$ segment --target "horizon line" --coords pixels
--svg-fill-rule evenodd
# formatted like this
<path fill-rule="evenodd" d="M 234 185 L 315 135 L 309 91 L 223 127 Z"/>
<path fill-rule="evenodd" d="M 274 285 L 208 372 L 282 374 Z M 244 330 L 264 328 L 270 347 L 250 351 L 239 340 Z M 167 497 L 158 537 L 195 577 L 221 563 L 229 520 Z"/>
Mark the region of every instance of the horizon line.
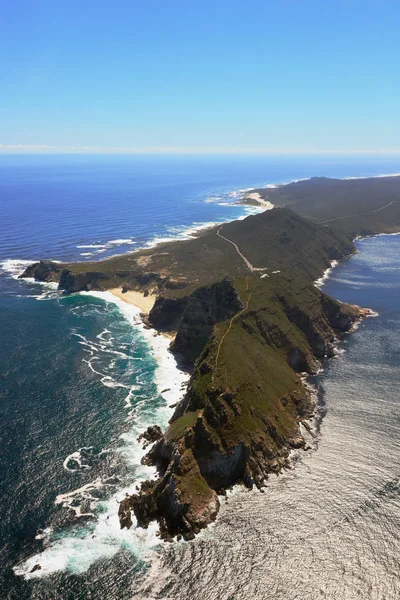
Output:
<path fill-rule="evenodd" d="M 85 146 L 69 145 L 61 146 L 42 144 L 0 144 L 0 154 L 115 154 L 138 155 L 157 154 L 174 155 L 183 154 L 200 155 L 204 154 L 233 155 L 340 155 L 394 155 L 400 155 L 400 149 L 373 149 L 365 150 L 349 149 L 307 149 L 303 148 L 291 149 L 220 147 L 145 147 L 123 146 Z"/>

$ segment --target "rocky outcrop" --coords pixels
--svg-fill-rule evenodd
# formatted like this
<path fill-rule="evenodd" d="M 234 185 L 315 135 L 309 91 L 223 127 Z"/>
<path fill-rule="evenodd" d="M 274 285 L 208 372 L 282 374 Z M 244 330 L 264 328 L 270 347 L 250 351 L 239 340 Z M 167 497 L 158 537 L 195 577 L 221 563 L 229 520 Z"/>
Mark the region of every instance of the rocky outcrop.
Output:
<path fill-rule="evenodd" d="M 74 273 L 67 269 L 63 269 L 59 281 L 59 288 L 68 293 L 73 293 L 82 291 L 97 290 L 103 290 L 108 288 L 103 286 L 103 282 L 108 280 L 108 276 L 100 271 L 89 271 L 82 273 Z"/>
<path fill-rule="evenodd" d="M 106 289 L 102 283 L 109 280 L 109 276 L 101 271 L 86 271 L 74 272 L 60 263 L 44 260 L 39 262 L 31 265 L 20 275 L 20 278 L 33 278 L 37 281 L 44 282 L 58 282 L 59 288 L 67 293 L 71 293 L 92 290 L 90 289 L 101 290 Z"/>
<path fill-rule="evenodd" d="M 33 278 L 37 281 L 46 282 L 58 282 L 62 268 L 62 264 L 46 260 L 41 260 L 41 261 L 28 266 L 25 270 L 18 278 Z"/>
<path fill-rule="evenodd" d="M 121 528 L 131 526 L 131 510 L 133 510 L 139 523 L 146 528 L 151 521 L 158 519 L 160 528 L 160 534 L 163 539 L 170 541 L 174 535 L 184 535 L 186 539 L 191 539 L 203 528 L 216 518 L 219 508 L 219 502 L 216 492 L 209 487 L 200 472 L 199 466 L 190 449 L 186 449 L 181 454 L 174 451 L 171 457 L 171 465 L 157 482 L 145 482 L 142 486 L 141 492 L 126 499 L 120 504 L 120 522 Z"/>
<path fill-rule="evenodd" d="M 157 425 L 153 425 L 148 427 L 146 431 L 139 435 L 138 440 L 139 442 L 143 442 L 143 448 L 145 448 L 156 441 L 162 438 L 162 432 L 161 428 Z"/>

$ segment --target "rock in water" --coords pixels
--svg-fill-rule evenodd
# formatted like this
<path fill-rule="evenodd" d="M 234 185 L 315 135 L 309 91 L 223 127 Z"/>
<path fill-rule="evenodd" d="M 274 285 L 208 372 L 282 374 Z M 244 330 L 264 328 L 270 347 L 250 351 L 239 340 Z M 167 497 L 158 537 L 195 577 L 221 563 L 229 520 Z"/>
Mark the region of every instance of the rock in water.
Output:
<path fill-rule="evenodd" d="M 145 448 L 151 444 L 158 440 L 162 437 L 162 432 L 161 428 L 157 425 L 152 425 L 154 426 L 149 426 L 146 431 L 139 435 L 138 440 L 138 442 L 145 441 L 143 448 Z"/>
<path fill-rule="evenodd" d="M 33 573 L 39 570 L 41 570 L 41 568 L 42 568 L 40 564 L 35 564 L 31 570 L 30 573 Z"/>

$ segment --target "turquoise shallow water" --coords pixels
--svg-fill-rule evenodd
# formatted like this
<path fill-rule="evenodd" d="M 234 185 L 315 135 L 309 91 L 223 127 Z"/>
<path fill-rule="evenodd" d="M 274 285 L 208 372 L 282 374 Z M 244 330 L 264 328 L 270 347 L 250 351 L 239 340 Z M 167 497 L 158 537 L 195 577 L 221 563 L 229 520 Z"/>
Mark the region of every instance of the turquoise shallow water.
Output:
<path fill-rule="evenodd" d="M 171 393 L 160 394 L 173 367 L 168 361 L 159 370 L 160 358 L 167 361 L 164 342 L 143 333 L 133 313 L 121 313 L 120 308 L 103 297 L 81 296 L 62 298 L 54 290 L 20 282 L 10 276 L 21 268 L 20 261 L 38 258 L 79 259 L 101 257 L 154 242 L 156 238 L 183 236 L 188 227 L 243 216 L 243 208 L 232 204 L 237 189 L 320 174 L 335 176 L 366 175 L 400 171 L 394 160 L 320 160 L 210 159 L 130 159 L 123 157 L 2 157 L 0 167 L 0 199 L 3 218 L 0 223 L 0 346 L 1 540 L 2 590 L 4 598 L 115 598 L 150 597 L 159 586 L 161 597 L 181 598 L 183 582 L 193 598 L 263 597 L 314 597 L 319 586 L 334 598 L 344 598 L 339 587 L 329 587 L 322 568 L 330 563 L 333 583 L 340 572 L 331 540 L 321 535 L 305 545 L 306 556 L 300 542 L 307 538 L 303 513 L 320 528 L 360 509 L 354 498 L 369 502 L 382 489 L 392 488 L 389 504 L 394 512 L 364 523 L 371 549 L 366 555 L 380 592 L 380 575 L 387 582 L 386 597 L 395 599 L 397 591 L 390 569 L 395 567 L 382 552 L 382 537 L 388 545 L 396 542 L 390 535 L 399 516 L 395 464 L 398 459 L 397 372 L 398 288 L 399 237 L 380 237 L 360 242 L 360 254 L 336 269 L 325 290 L 340 298 L 379 310 L 380 318 L 368 320 L 345 344 L 346 353 L 331 362 L 321 379 L 328 414 L 322 424 L 319 451 L 302 460 L 290 483 L 272 486 L 269 494 L 234 500 L 215 527 L 196 543 L 164 549 L 152 559 L 148 591 L 141 592 L 148 554 L 157 543 L 153 534 L 121 536 L 114 524 L 118 499 L 145 473 L 140 465 L 140 450 L 135 441 L 138 433 L 151 422 L 166 422 L 172 397 L 179 395 L 182 379 L 173 377 Z M 344 551 L 359 564 L 352 577 L 347 564 L 343 581 L 352 584 L 359 577 L 362 598 L 383 597 L 365 592 L 370 583 L 358 543 L 353 551 L 344 545 Z M 350 445 L 358 437 L 367 441 L 355 455 L 351 479 L 344 477 L 341 452 L 351 457 Z M 28 580 L 14 572 L 25 573 L 44 549 L 40 577 Z M 321 505 L 318 494 L 336 483 L 334 504 Z M 71 511 L 79 508 L 96 516 L 72 522 Z M 294 565 L 297 561 L 307 563 L 306 585 Z M 207 559 L 215 584 L 212 588 L 206 570 L 198 566 Z M 274 581 L 275 596 L 264 595 L 267 582 Z M 262 564 L 267 565 L 268 580 L 257 569 Z M 289 547 L 278 542 L 285 539 L 298 541 Z M 298 499 L 295 508 L 285 490 Z M 290 585 L 302 592 L 297 596 L 288 590 Z M 312 565 L 307 562 L 311 551 L 316 558 Z M 334 454 L 327 460 L 323 449 L 328 449 Z M 363 530 L 362 515 L 356 525 Z M 351 527 L 346 535 L 355 539 Z M 162 571 L 154 570 L 161 560 Z M 281 506 L 291 509 L 282 514 Z"/>

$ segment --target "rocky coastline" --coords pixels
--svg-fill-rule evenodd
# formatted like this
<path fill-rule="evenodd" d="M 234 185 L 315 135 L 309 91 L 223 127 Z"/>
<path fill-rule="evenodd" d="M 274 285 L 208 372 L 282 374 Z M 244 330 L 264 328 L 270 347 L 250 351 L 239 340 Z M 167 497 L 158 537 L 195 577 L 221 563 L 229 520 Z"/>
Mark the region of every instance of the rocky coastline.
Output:
<path fill-rule="evenodd" d="M 132 512 L 139 526 L 146 528 L 151 521 L 158 520 L 161 539 L 171 540 L 176 536 L 189 540 L 216 518 L 219 508 L 218 496 L 237 483 L 262 490 L 270 473 L 278 473 L 289 466 L 289 455 L 292 450 L 307 447 L 301 428 L 314 414 L 314 404 L 303 375 L 315 373 L 323 360 L 334 356 L 336 342 L 368 313 L 364 309 L 342 303 L 328 296 L 313 284 L 335 261 L 339 261 L 356 251 L 352 239 L 363 230 L 362 222 L 355 232 L 312 222 L 285 208 L 276 208 L 235 222 L 208 231 L 197 239 L 169 244 L 96 263 L 64 264 L 41 261 L 28 267 L 22 276 L 57 283 L 66 293 L 120 288 L 122 292 L 132 290 L 156 297 L 146 318 L 149 325 L 158 331 L 175 335 L 170 349 L 191 372 L 187 393 L 177 406 L 165 433 L 155 426 L 144 433 L 142 441 L 150 448 L 143 460 L 157 468 L 158 478 L 143 483 L 139 491 L 123 500 L 119 508 L 120 527 L 132 527 Z M 383 227 L 381 221 L 374 228 L 380 233 Z"/>

